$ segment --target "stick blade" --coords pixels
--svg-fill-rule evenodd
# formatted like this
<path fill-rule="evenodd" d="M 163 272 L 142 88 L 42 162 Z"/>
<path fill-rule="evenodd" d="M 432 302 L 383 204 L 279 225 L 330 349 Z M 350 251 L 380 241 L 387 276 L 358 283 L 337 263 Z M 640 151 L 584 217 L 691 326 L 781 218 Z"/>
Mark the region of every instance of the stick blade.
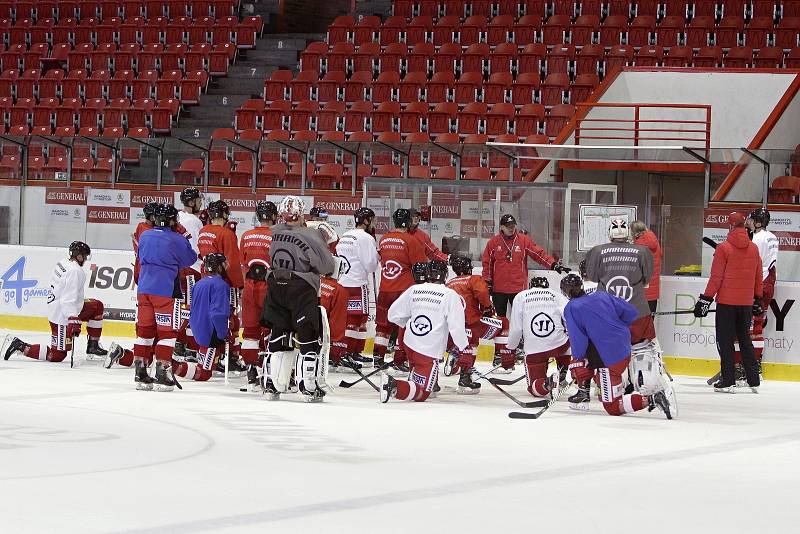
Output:
<path fill-rule="evenodd" d="M 538 412 L 534 413 L 518 412 L 509 412 L 508 416 L 512 419 L 536 419 L 542 414 Z"/>

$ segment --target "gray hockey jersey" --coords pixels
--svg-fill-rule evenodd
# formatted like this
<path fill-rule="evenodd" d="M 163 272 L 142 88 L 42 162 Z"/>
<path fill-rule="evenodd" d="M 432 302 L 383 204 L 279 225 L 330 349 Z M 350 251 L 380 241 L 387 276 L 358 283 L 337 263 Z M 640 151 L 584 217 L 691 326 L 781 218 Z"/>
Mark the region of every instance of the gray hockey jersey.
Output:
<path fill-rule="evenodd" d="M 593 247 L 586 256 L 587 279 L 598 282 L 598 290 L 605 291 L 630 303 L 636 307 L 639 318 L 651 314 L 645 294 L 645 288 L 653 274 L 653 256 L 647 247 L 634 244 L 612 242 Z"/>
<path fill-rule="evenodd" d="M 284 223 L 280 223 L 271 227 L 272 233 L 272 241 L 270 247 L 270 254 L 272 270 L 288 270 L 307 282 L 319 292 L 320 284 L 320 275 L 328 275 L 332 273 L 336 266 L 332 255 L 318 230 L 300 226 L 290 226 Z"/>

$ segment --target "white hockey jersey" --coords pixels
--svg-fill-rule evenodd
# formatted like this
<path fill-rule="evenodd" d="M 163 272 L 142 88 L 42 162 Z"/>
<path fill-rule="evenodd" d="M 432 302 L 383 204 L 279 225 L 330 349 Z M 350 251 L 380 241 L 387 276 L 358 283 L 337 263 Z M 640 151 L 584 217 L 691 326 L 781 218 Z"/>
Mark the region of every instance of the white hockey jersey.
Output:
<path fill-rule="evenodd" d="M 336 255 L 343 259 L 344 263 L 338 283 L 344 287 L 360 287 L 366 285 L 370 277 L 378 268 L 380 259 L 377 250 L 375 238 L 362 229 L 352 229 L 342 235 L 336 247 Z"/>
<path fill-rule="evenodd" d="M 777 256 L 779 246 L 779 242 L 777 238 L 772 232 L 766 230 L 762 230 L 753 234 L 752 242 L 757 246 L 762 263 L 762 280 L 767 278 L 770 269 L 776 266 Z"/>
<path fill-rule="evenodd" d="M 51 291 L 47 301 L 48 309 L 48 320 L 54 324 L 67 325 L 69 317 L 78 316 L 84 306 L 84 290 L 86 282 L 86 273 L 77 262 L 64 259 L 58 262 L 54 268 L 50 285 Z"/>
<path fill-rule="evenodd" d="M 200 219 L 196 215 L 188 213 L 184 211 L 179 211 L 178 216 L 178 221 L 186 230 L 188 234 L 187 238 L 189 239 L 192 248 L 199 256 L 198 241 L 203 224 Z M 198 261 L 191 267 L 200 272 L 202 272 L 202 262 L 198 257 Z"/>
<path fill-rule="evenodd" d="M 520 292 L 514 299 L 509 320 L 508 348 L 516 348 L 522 339 L 524 342 L 524 350 L 526 355 L 536 354 L 555 349 L 565 344 L 569 340 L 564 326 L 563 311 L 568 301 L 560 292 L 556 292 L 549 289 L 535 288 Z"/>
<path fill-rule="evenodd" d="M 401 327 L 405 327 L 404 342 L 408 348 L 420 354 L 441 360 L 446 349 L 449 335 L 458 349 L 463 350 L 468 346 L 468 340 L 465 330 L 465 315 L 461 299 L 455 291 L 442 284 L 424 283 L 409 287 L 389 308 L 388 319 Z"/>
<path fill-rule="evenodd" d="M 335 229 L 328 223 L 324 221 L 306 221 L 306 226 L 319 230 L 323 236 L 324 241 L 329 245 L 338 241 L 339 237 Z"/>

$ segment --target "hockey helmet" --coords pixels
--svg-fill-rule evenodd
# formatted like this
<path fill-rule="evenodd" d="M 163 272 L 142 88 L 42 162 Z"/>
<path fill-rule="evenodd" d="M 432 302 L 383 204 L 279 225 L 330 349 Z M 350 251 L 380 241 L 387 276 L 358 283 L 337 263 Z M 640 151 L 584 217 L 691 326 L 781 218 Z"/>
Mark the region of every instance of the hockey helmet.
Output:
<path fill-rule="evenodd" d="M 181 202 L 185 205 L 189 202 L 193 200 L 198 199 L 202 196 L 198 188 L 194 187 L 187 187 L 181 192 L 180 197 Z"/>
<path fill-rule="evenodd" d="M 149 221 L 153 217 L 156 210 L 159 205 L 159 202 L 147 202 L 143 208 L 143 212 L 145 219 Z"/>
<path fill-rule="evenodd" d="M 428 264 L 425 262 L 418 262 L 413 264 L 412 269 L 412 275 L 416 283 L 423 283 L 427 281 L 427 272 Z"/>
<path fill-rule="evenodd" d="M 300 220 L 304 216 L 305 210 L 305 206 L 304 202 L 299 196 L 290 195 L 283 198 L 280 203 L 279 210 L 279 214 L 285 222 L 295 222 Z"/>
<path fill-rule="evenodd" d="M 212 202 L 208 204 L 207 210 L 210 220 L 218 219 L 223 219 L 227 221 L 229 217 L 230 213 L 230 209 L 226 202 L 221 200 L 217 200 Z"/>
<path fill-rule="evenodd" d="M 68 250 L 69 250 L 70 259 L 77 258 L 75 257 L 82 254 L 84 261 L 90 258 L 91 254 L 91 250 L 88 244 L 81 241 L 76 240 L 71 243 Z"/>
<path fill-rule="evenodd" d="M 446 281 L 448 274 L 448 268 L 446 262 L 439 260 L 434 260 L 430 262 L 429 261 L 427 269 L 426 276 L 428 282 L 437 283 L 443 283 Z"/>
<path fill-rule="evenodd" d="M 611 222 L 609 229 L 609 238 L 612 240 L 625 240 L 629 239 L 629 231 L 626 219 L 620 218 L 613 218 Z"/>
<path fill-rule="evenodd" d="M 310 209 L 309 215 L 314 218 L 317 218 L 325 220 L 327 219 L 329 215 L 327 211 L 324 207 L 315 206 Z"/>
<path fill-rule="evenodd" d="M 154 216 L 154 222 L 155 226 L 164 227 L 170 227 L 173 222 L 177 222 L 178 211 L 172 204 L 161 204 L 156 209 Z"/>
<path fill-rule="evenodd" d="M 472 261 L 468 257 L 460 255 L 452 255 L 450 258 L 450 264 L 455 274 L 460 276 L 472 273 Z"/>
<path fill-rule="evenodd" d="M 560 290 L 570 299 L 576 298 L 584 295 L 583 280 L 576 274 L 569 274 L 563 278 L 560 283 Z"/>
<path fill-rule="evenodd" d="M 205 273 L 214 274 L 225 274 L 225 266 L 227 259 L 225 255 L 221 253 L 210 253 L 203 258 L 203 268 Z"/>
<path fill-rule="evenodd" d="M 393 222 L 395 228 L 410 228 L 412 218 L 410 210 L 404 208 L 400 208 L 394 211 L 392 216 Z"/>
<path fill-rule="evenodd" d="M 375 212 L 371 209 L 366 207 L 362 207 L 355 211 L 354 216 L 355 225 L 369 225 L 375 217 Z"/>
<path fill-rule="evenodd" d="M 530 289 L 535 288 L 540 288 L 545 289 L 549 288 L 549 282 L 547 278 L 539 276 L 535 276 L 530 279 L 529 287 Z"/>
<path fill-rule="evenodd" d="M 278 212 L 277 207 L 273 202 L 269 201 L 259 201 L 256 206 L 256 214 L 259 221 L 272 220 L 276 217 Z"/>
<path fill-rule="evenodd" d="M 752 220 L 755 224 L 762 228 L 766 228 L 770 221 L 770 215 L 769 211 L 763 208 L 757 208 L 749 213 L 748 218 Z"/>

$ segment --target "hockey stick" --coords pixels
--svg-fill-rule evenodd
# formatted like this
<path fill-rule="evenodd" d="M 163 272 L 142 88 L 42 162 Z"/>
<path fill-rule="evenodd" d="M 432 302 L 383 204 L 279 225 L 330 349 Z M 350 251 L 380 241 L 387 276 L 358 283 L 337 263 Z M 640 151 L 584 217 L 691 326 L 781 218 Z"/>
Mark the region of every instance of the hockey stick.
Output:
<path fill-rule="evenodd" d="M 716 381 L 720 378 L 721 374 L 721 370 L 720 372 L 718 372 L 712 377 L 707 380 L 707 384 L 709 385 L 713 385 L 715 381 Z"/>
<path fill-rule="evenodd" d="M 513 419 L 537 419 L 547 411 L 555 402 L 559 400 L 563 393 L 570 388 L 574 381 L 570 381 L 565 387 L 559 389 L 556 395 L 543 406 L 541 410 L 533 413 L 519 412 L 510 412 L 509 417 Z"/>
<path fill-rule="evenodd" d="M 485 380 L 496 389 L 519 406 L 525 408 L 534 408 L 541 407 L 546 405 L 548 401 L 528 401 L 530 402 L 521 401 L 494 383 L 494 382 L 484 375 L 479 375 L 478 379 L 483 379 Z"/>
<path fill-rule="evenodd" d="M 70 353 L 70 368 L 74 368 L 74 355 L 76 342 L 75 344 L 75 339 L 73 336 L 72 341 L 72 347 Z"/>
<path fill-rule="evenodd" d="M 707 237 L 703 237 L 702 240 L 702 242 L 710 246 L 715 249 L 717 249 L 716 248 L 718 244 L 714 241 L 711 239 Z"/>
<path fill-rule="evenodd" d="M 660 316 L 667 315 L 693 314 L 695 310 L 680 310 L 672 311 L 654 312 L 652 315 Z M 712 313 L 716 312 L 716 309 L 709 309 L 707 313 Z"/>
<path fill-rule="evenodd" d="M 507 380 L 493 377 L 488 380 L 496 385 L 508 386 L 515 384 L 524 378 L 525 378 L 525 375 L 520 375 L 517 379 L 511 380 Z"/>
<path fill-rule="evenodd" d="M 344 388 L 349 388 L 361 382 L 386 369 L 391 365 L 389 363 L 385 363 L 385 364 L 365 375 L 359 373 L 362 377 L 357 380 L 353 382 L 340 381 L 339 387 Z"/>

